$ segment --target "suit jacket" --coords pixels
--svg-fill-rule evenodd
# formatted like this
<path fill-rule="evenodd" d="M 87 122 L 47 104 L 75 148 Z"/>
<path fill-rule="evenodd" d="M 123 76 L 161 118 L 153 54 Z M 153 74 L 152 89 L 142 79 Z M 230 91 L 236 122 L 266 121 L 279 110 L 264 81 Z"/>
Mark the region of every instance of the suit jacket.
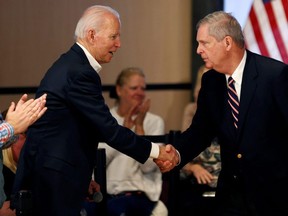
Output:
<path fill-rule="evenodd" d="M 287 155 L 288 149 L 288 68 L 284 63 L 255 54 L 251 52 L 247 51 L 247 59 L 244 70 L 241 91 L 239 118 L 237 131 L 234 127 L 232 121 L 231 109 L 227 101 L 227 85 L 225 75 L 212 70 L 205 73 L 202 79 L 202 86 L 199 94 L 197 110 L 191 125 L 181 136 L 178 147 L 182 160 L 180 168 L 196 156 L 208 146 L 214 137 L 218 137 L 219 143 L 221 147 L 221 154 L 222 168 L 218 183 L 217 197 L 221 199 L 221 192 L 231 177 L 241 177 L 244 183 L 247 199 L 251 199 L 255 203 L 257 211 L 261 213 L 260 215 L 279 215 L 274 212 L 284 212 L 284 216 L 288 214 L 288 186 L 288 159 Z"/>
<path fill-rule="evenodd" d="M 41 202 L 52 203 L 51 199 L 56 199 L 54 203 L 64 198 L 71 202 L 68 204 L 67 209 L 80 208 L 80 204 L 83 200 L 88 190 L 88 187 L 96 159 L 96 152 L 99 141 L 103 141 L 112 147 L 143 163 L 148 159 L 151 149 L 151 142 L 137 136 L 130 130 L 119 125 L 110 112 L 104 101 L 102 94 L 101 80 L 98 74 L 91 66 L 82 49 L 75 43 L 69 51 L 61 56 L 51 67 L 47 72 L 41 82 L 36 94 L 36 98 L 44 93 L 48 93 L 46 106 L 47 104 L 48 109 L 44 115 L 32 126 L 28 130 L 26 142 L 22 150 L 13 191 L 16 192 L 22 189 L 31 188 L 36 202 L 42 198 Z M 59 182 L 65 178 L 66 183 L 59 188 L 59 198 L 56 193 L 53 198 L 50 189 L 40 192 L 40 188 L 47 184 L 52 187 L 61 184 Z M 65 176 L 58 179 L 48 175 L 47 170 L 52 170 Z M 39 207 L 38 211 L 43 211 L 42 215 L 51 210 Z M 62 215 L 74 215 L 68 213 L 63 210 Z M 70 183 L 75 185 L 73 188 L 67 188 Z M 60 193 L 64 194 L 67 197 L 61 198 Z M 58 215 L 54 211 L 52 215 Z M 73 204 L 72 200 L 78 201 Z M 53 209 L 53 203 L 51 207 Z"/>

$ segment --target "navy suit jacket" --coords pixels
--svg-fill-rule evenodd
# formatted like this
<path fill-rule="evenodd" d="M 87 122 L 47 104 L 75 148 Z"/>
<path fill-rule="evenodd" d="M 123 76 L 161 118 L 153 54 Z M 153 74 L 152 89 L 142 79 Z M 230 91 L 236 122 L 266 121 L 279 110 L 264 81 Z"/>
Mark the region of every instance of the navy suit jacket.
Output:
<path fill-rule="evenodd" d="M 271 213 L 272 216 L 275 212 L 284 212 L 288 216 L 288 186 L 288 108 L 288 67 L 284 63 L 261 56 L 247 51 L 247 59 L 244 70 L 241 89 L 239 118 L 237 131 L 234 127 L 230 108 L 227 100 L 227 87 L 225 75 L 212 70 L 205 73 L 202 79 L 202 87 L 199 93 L 197 109 L 191 125 L 181 136 L 178 148 L 182 158 L 181 167 L 190 161 L 208 146 L 210 145 L 212 138 L 218 137 L 221 149 L 222 170 L 218 182 L 218 187 L 217 196 L 221 199 L 222 189 L 225 188 L 225 183 L 233 176 L 240 176 L 244 179 L 245 186 L 244 190 L 248 195 L 248 199 L 252 199 L 256 205 L 257 210 L 264 215 Z"/>
<path fill-rule="evenodd" d="M 83 200 L 88 190 L 88 186 L 91 178 L 96 159 L 96 152 L 99 141 L 104 141 L 114 148 L 132 157 L 143 164 L 149 157 L 151 149 L 151 142 L 135 135 L 130 129 L 120 126 L 110 113 L 109 109 L 106 105 L 102 95 L 101 81 L 99 75 L 91 66 L 82 49 L 75 43 L 69 51 L 61 56 L 51 67 L 47 72 L 41 82 L 36 94 L 36 98 L 44 93 L 48 93 L 46 106 L 47 104 L 48 109 L 44 115 L 32 126 L 28 130 L 27 139 L 22 151 L 20 161 L 18 166 L 14 188 L 14 192 L 32 187 L 36 195 L 38 189 L 36 185 L 41 185 L 41 180 L 36 175 L 42 172 L 44 168 L 51 169 L 57 172 L 64 174 L 66 178 L 75 182 L 75 188 L 70 188 L 70 191 L 61 191 L 67 194 L 67 199 Z M 50 176 L 46 176 L 51 185 L 56 184 L 58 180 Z M 71 195 L 74 189 L 78 191 L 81 196 L 79 199 Z M 44 203 L 46 199 L 52 199 L 47 196 L 48 198 L 42 197 Z"/>

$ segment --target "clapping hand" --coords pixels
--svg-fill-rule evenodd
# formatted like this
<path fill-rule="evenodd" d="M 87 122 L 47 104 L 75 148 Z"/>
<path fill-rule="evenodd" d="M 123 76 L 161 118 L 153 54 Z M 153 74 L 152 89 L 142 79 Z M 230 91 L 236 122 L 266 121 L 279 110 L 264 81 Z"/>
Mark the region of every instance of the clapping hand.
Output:
<path fill-rule="evenodd" d="M 13 101 L 11 104 L 7 112 L 5 121 L 6 120 L 9 124 L 11 124 L 14 129 L 14 133 L 17 134 L 25 132 L 30 125 L 31 125 L 43 115 L 47 109 L 47 107 L 45 107 L 47 94 L 44 94 L 40 97 L 36 99 L 29 99 L 28 101 L 28 95 L 24 94 L 20 99 L 17 104 L 17 106 Z"/>
<path fill-rule="evenodd" d="M 142 104 L 136 104 L 133 106 L 131 108 L 127 114 L 127 115 L 124 116 L 124 121 L 123 126 L 124 126 L 131 129 L 132 128 L 135 126 L 135 133 L 139 135 L 143 135 L 145 134 L 144 131 L 143 124 L 146 114 L 148 111 L 150 107 L 151 102 L 150 99 L 146 99 Z"/>

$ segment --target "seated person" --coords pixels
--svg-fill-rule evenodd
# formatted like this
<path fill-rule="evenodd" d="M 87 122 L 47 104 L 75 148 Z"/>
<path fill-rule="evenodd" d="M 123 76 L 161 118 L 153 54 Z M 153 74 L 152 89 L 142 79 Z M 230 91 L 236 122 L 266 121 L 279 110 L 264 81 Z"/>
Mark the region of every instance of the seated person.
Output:
<path fill-rule="evenodd" d="M 99 143 L 99 148 L 106 148 L 107 191 L 108 195 L 107 200 L 108 216 L 118 216 L 122 215 L 129 216 L 142 216 L 159 215 L 163 216 L 168 215 L 167 207 L 159 200 L 162 188 L 162 174 L 157 166 L 152 159 L 148 159 L 144 165 L 103 143 Z M 117 119 L 118 123 L 132 130 L 139 135 L 164 135 L 164 120 L 159 116 L 149 112 L 150 104 L 150 99 L 145 100 L 145 88 L 146 90 L 145 76 L 141 68 L 125 68 L 119 75 L 116 82 L 116 93 L 118 97 L 115 106 L 110 110 L 112 115 Z"/>
<path fill-rule="evenodd" d="M 4 191 L 6 195 L 6 200 L 0 210 L 0 216 L 15 216 L 16 214 L 15 210 L 10 209 L 10 197 L 16 172 L 18 160 L 19 158 L 20 152 L 25 142 L 26 138 L 25 132 L 17 135 L 17 139 L 10 147 L 2 149 L 3 165 L 3 170 L 2 170 L 4 178 Z M 8 110 L 6 109 L 1 113 L 4 120 L 6 116 Z"/>
<path fill-rule="evenodd" d="M 18 160 L 19 158 L 20 152 L 24 144 L 26 137 L 27 136 L 23 133 L 24 134 L 19 134 L 19 137 L 17 141 L 12 145 L 8 148 L 2 149 L 3 159 L 3 166 L 4 186 L 4 190 L 7 197 L 5 202 L 0 210 L 0 215 L 7 216 L 15 216 L 16 214 L 15 210 L 10 209 L 10 197 L 16 172 Z"/>
<path fill-rule="evenodd" d="M 210 187 L 206 187 L 205 191 L 215 191 L 216 185 L 217 187 L 217 182 L 221 167 L 220 152 L 220 147 L 218 143 L 216 137 L 215 139 L 211 144 L 211 146 L 206 149 L 200 154 L 190 162 L 183 167 L 180 173 L 180 177 L 183 178 L 189 178 L 189 175 L 192 182 L 192 183 L 201 184 L 205 184 L 209 186 Z M 211 195 L 215 193 L 209 193 Z M 207 192 L 206 195 L 208 195 Z"/>
<path fill-rule="evenodd" d="M 1 131 L 1 137 L 0 141 L 1 145 L 0 160 L 1 161 L 0 166 L 1 175 L 0 179 L 1 187 L 3 183 L 3 188 L 1 188 L 1 201 L 0 216 L 15 216 L 17 211 L 10 208 L 10 198 L 14 180 L 18 162 L 21 150 L 25 142 L 26 138 L 26 131 L 29 126 L 43 115 L 47 109 L 45 106 L 46 102 L 46 94 L 35 100 L 31 99 L 28 100 L 28 95 L 24 94 L 20 99 L 16 105 L 13 101 L 8 109 L 4 110 L 0 115 Z M 28 109 L 31 108 L 37 108 L 35 109 Z"/>

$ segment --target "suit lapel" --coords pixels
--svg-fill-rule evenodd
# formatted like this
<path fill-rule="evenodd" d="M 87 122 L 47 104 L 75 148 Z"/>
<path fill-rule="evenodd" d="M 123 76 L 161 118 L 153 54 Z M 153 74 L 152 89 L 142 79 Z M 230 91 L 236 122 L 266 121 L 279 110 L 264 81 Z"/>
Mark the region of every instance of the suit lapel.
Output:
<path fill-rule="evenodd" d="M 238 135 L 240 134 L 244 124 L 245 124 L 247 114 L 249 107 L 250 104 L 254 97 L 257 86 L 257 74 L 258 76 L 257 68 L 255 64 L 255 61 L 251 61 L 253 57 L 249 51 L 247 51 L 247 58 L 243 73 L 242 83 L 241 87 L 240 108 L 239 112 L 238 131 Z"/>

